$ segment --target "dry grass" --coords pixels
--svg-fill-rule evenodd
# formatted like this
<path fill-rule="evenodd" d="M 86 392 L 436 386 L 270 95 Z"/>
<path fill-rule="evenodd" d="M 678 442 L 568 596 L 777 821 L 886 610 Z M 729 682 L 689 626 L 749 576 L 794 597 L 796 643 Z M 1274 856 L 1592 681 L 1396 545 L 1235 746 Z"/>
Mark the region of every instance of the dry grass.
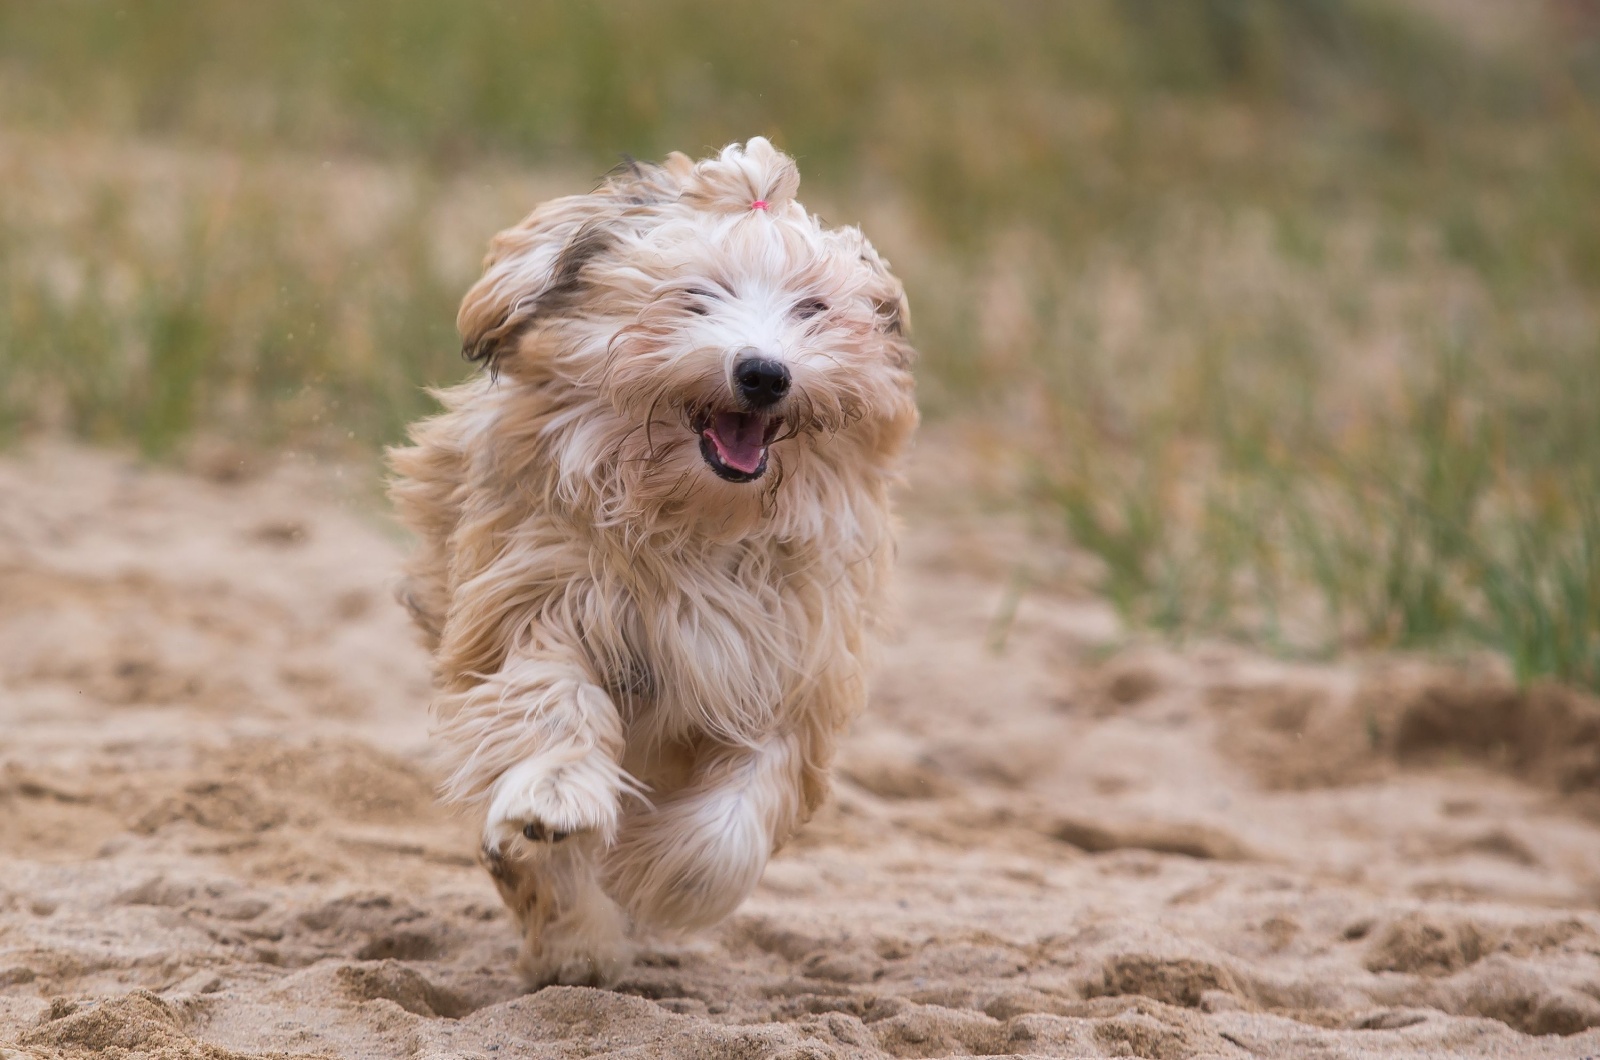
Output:
<path fill-rule="evenodd" d="M 460 376 L 450 321 L 486 236 L 546 194 L 580 188 L 624 152 L 648 156 L 767 132 L 802 157 L 810 199 L 835 221 L 862 219 L 911 286 L 930 413 L 992 428 L 1031 470 L 1027 497 L 1103 561 L 1103 587 L 1131 619 L 1173 631 L 1218 631 L 1293 650 L 1491 645 L 1520 670 L 1600 686 L 1600 507 L 1600 9 L 1581 0 L 1521 5 L 1366 2 L 891 2 L 761 6 L 690 0 L 565 4 L 139 2 L 119 9 L 0 0 L 0 430 L 62 430 L 170 454 L 198 435 L 222 434 L 250 444 L 370 452 L 428 406 L 420 387 Z"/>

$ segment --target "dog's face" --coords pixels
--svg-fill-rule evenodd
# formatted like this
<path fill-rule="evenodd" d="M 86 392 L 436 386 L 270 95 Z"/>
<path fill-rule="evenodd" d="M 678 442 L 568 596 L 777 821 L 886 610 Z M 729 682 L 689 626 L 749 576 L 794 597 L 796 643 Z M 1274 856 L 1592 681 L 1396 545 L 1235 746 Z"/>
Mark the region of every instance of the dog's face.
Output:
<path fill-rule="evenodd" d="M 822 506 L 849 504 L 848 487 L 886 477 L 916 421 L 903 289 L 857 229 L 825 229 L 793 199 L 799 180 L 792 162 L 761 138 L 697 164 L 675 154 L 662 167 L 631 167 L 591 195 L 555 200 L 497 239 L 485 275 L 463 303 L 460 321 L 468 355 L 544 397 L 540 435 L 561 467 L 561 484 L 571 500 L 589 500 L 602 518 L 748 532 L 760 520 L 796 529 Z"/>

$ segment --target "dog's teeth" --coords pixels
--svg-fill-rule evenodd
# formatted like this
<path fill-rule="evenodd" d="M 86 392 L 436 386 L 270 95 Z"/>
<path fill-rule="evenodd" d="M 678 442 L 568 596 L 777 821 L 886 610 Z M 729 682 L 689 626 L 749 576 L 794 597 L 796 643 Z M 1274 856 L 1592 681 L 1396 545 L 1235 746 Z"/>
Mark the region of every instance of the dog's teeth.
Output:
<path fill-rule="evenodd" d="M 766 418 L 753 414 L 729 412 L 716 414 L 707 433 L 724 464 L 742 472 L 751 473 L 759 466 L 765 450 Z"/>

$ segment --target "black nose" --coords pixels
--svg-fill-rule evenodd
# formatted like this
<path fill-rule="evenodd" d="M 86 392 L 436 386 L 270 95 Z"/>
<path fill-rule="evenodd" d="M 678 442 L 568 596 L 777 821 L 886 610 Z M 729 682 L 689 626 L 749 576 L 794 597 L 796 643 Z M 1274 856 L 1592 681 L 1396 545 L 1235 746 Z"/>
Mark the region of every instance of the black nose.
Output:
<path fill-rule="evenodd" d="M 783 398 L 790 387 L 790 374 L 785 365 L 780 362 L 760 357 L 749 357 L 737 363 L 734 376 L 740 395 L 750 407 L 758 409 L 769 407 Z"/>

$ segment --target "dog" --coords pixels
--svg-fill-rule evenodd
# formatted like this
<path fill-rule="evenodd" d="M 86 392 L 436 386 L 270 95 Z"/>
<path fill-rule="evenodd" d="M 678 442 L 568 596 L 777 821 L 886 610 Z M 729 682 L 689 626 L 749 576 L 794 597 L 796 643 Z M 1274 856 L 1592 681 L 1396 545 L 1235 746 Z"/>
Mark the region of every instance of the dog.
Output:
<path fill-rule="evenodd" d="M 917 419 L 904 288 L 857 227 L 829 228 L 797 202 L 797 165 L 762 137 L 697 162 L 675 152 L 660 164 L 624 163 L 595 192 L 552 200 L 497 237 L 457 316 L 465 357 L 487 370 L 438 396 L 445 411 L 411 427 L 411 446 L 390 451 L 392 502 L 419 540 L 399 592 L 435 654 L 435 739 L 444 763 L 443 797 L 482 818 L 481 859 L 521 928 L 520 968 L 530 984 L 612 984 L 630 964 L 640 938 L 707 927 L 730 914 L 754 888 L 769 858 L 825 801 L 836 739 L 864 703 L 870 648 L 884 621 L 886 581 L 895 548 L 890 496 Z"/>

